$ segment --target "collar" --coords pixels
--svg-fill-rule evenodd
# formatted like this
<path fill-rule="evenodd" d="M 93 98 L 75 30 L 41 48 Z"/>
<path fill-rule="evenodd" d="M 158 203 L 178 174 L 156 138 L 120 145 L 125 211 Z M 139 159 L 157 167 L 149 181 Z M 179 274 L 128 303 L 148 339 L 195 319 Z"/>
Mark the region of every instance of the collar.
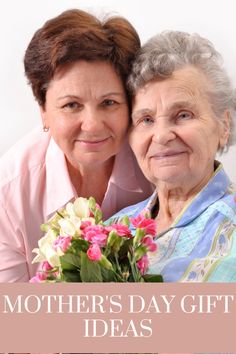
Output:
<path fill-rule="evenodd" d="M 185 206 L 180 214 L 173 223 L 169 229 L 176 227 L 181 227 L 189 223 L 196 218 L 205 210 L 212 204 L 222 198 L 225 194 L 229 192 L 231 187 L 231 183 L 228 177 L 223 168 L 222 164 L 217 161 L 215 161 L 216 170 L 214 172 L 211 178 L 208 182 L 206 186 Z M 154 192 L 152 196 L 149 199 L 146 207 L 151 211 L 154 206 L 158 201 L 158 193 Z"/>
<path fill-rule="evenodd" d="M 45 213 L 48 217 L 50 216 L 76 196 L 76 192 L 71 182 L 67 167 L 66 160 L 64 154 L 60 148 L 56 144 L 52 137 L 51 137 L 48 148 L 46 154 L 45 165 L 46 163 L 46 198 L 44 208 Z"/>

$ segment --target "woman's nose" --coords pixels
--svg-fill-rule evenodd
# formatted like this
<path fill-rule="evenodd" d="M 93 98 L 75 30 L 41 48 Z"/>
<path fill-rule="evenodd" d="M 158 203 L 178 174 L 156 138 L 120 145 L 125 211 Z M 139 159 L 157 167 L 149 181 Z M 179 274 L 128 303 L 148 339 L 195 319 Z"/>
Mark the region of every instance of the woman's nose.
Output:
<path fill-rule="evenodd" d="M 166 122 L 165 119 L 164 120 L 163 117 L 157 120 L 154 128 L 153 141 L 161 145 L 165 145 L 170 141 L 175 139 L 176 137 L 176 136 L 173 125 L 169 122 Z"/>
<path fill-rule="evenodd" d="M 102 130 L 104 128 L 103 119 L 101 115 L 101 113 L 94 109 L 88 108 L 83 110 L 83 114 L 81 116 L 81 129 L 87 132 L 94 132 Z"/>

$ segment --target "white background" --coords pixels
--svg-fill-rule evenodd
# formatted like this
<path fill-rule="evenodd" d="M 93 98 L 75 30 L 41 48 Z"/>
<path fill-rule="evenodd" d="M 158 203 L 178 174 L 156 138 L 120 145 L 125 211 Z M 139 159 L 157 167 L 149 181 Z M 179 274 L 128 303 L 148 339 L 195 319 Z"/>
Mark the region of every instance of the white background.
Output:
<path fill-rule="evenodd" d="M 64 10 L 72 8 L 80 8 L 88 11 L 96 15 L 101 15 L 107 12 L 122 15 L 131 21 L 140 35 L 142 43 L 157 32 L 168 29 L 181 30 L 189 32 L 196 32 L 210 39 L 223 56 L 226 67 L 236 86 L 236 33 L 234 0 L 215 1 L 209 0 L 111 0 L 19 0 L 0 1 L 0 114 L 0 156 L 17 140 L 40 122 L 39 110 L 24 76 L 23 61 L 24 52 L 33 34 L 46 20 L 57 15 Z M 220 158 L 232 180 L 236 183 L 236 170 L 235 163 L 236 149 L 234 145 L 228 153 Z"/>

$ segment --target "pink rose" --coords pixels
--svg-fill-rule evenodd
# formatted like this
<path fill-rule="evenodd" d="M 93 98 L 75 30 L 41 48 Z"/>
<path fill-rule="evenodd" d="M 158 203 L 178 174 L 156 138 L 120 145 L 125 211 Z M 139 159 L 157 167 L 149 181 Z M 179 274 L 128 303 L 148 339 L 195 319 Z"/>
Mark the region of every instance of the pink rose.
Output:
<path fill-rule="evenodd" d="M 43 272 L 37 272 L 36 275 L 29 280 L 30 283 L 38 283 L 42 282 L 47 279 L 47 274 Z"/>
<path fill-rule="evenodd" d="M 136 264 L 137 264 L 138 269 L 139 269 L 141 274 L 144 275 L 146 272 L 148 268 L 149 263 L 147 255 L 143 255 L 137 262 Z"/>
<path fill-rule="evenodd" d="M 87 220 L 86 221 L 82 221 L 81 224 L 80 229 L 83 230 L 87 227 L 91 226 L 92 225 L 91 221 Z"/>
<path fill-rule="evenodd" d="M 141 241 L 142 244 L 147 247 L 147 250 L 151 252 L 155 252 L 157 249 L 157 244 L 154 242 L 152 237 L 148 235 L 144 237 Z"/>
<path fill-rule="evenodd" d="M 151 219 L 146 219 L 144 215 L 141 214 L 134 218 L 130 218 L 130 220 L 134 227 L 138 228 L 145 229 L 146 234 L 149 234 L 155 236 L 156 232 L 156 224 L 155 220 Z"/>
<path fill-rule="evenodd" d="M 42 264 L 41 269 L 42 267 L 42 270 L 46 272 L 52 270 L 53 268 L 49 263 L 48 261 L 44 261 Z"/>
<path fill-rule="evenodd" d="M 70 246 L 72 237 L 70 236 L 58 236 L 54 242 L 53 245 L 54 249 L 57 249 L 58 247 L 62 250 L 61 251 L 65 253 L 69 247 Z"/>
<path fill-rule="evenodd" d="M 128 226 L 127 225 L 119 224 L 113 224 L 108 226 L 107 225 L 106 229 L 108 232 L 108 233 L 113 230 L 115 230 L 118 236 L 124 237 L 123 236 L 131 238 L 132 236 L 131 232 Z"/>
<path fill-rule="evenodd" d="M 89 249 L 87 251 L 87 255 L 90 260 L 95 261 L 99 261 L 101 259 L 102 255 L 100 248 L 97 243 L 94 244 L 90 245 Z"/>
<path fill-rule="evenodd" d="M 103 247 L 106 245 L 108 235 L 108 231 L 101 225 L 93 225 L 86 227 L 83 231 L 83 236 L 85 240 L 93 244 L 97 244 L 98 246 Z"/>

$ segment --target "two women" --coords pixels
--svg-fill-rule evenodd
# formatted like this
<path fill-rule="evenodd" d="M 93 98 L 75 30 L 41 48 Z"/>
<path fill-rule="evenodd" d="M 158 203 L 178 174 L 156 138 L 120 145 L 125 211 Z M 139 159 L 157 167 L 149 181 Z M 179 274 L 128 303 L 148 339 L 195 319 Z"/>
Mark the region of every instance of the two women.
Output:
<path fill-rule="evenodd" d="M 139 37 L 130 23 L 121 17 L 110 18 L 103 22 L 88 13 L 78 10 L 69 10 L 45 23 L 34 35 L 26 51 L 24 60 L 25 72 L 39 106 L 42 119 L 42 128 L 37 129 L 15 145 L 10 151 L 1 158 L 0 167 L 0 282 L 26 281 L 34 275 L 36 266 L 32 266 L 32 249 L 36 247 L 38 239 L 42 236 L 40 225 L 59 209 L 77 196 L 87 197 L 94 196 L 102 208 L 104 217 L 108 217 L 131 202 L 136 203 L 152 193 L 151 184 L 144 178 L 126 141 L 126 135 L 129 123 L 129 99 L 125 85 L 135 53 L 140 46 Z"/>
<path fill-rule="evenodd" d="M 25 71 L 40 107 L 44 133 L 37 130 L 21 141 L 1 159 L 0 172 L 0 217 L 0 281 L 25 281 L 34 275 L 35 269 L 31 266 L 32 251 L 40 237 L 39 225 L 58 209 L 77 196 L 88 197 L 92 194 L 102 206 L 106 218 L 122 207 L 135 203 L 151 194 L 151 184 L 155 185 L 156 191 L 149 199 L 126 209 L 114 217 L 126 214 L 135 216 L 148 208 L 157 223 L 157 251 L 150 261 L 150 272 L 163 274 L 164 281 L 236 281 L 236 226 L 236 209 L 235 192 L 221 164 L 215 159 L 216 153 L 224 151 L 233 141 L 234 129 L 235 97 L 230 81 L 220 63 L 219 55 L 209 41 L 198 36 L 180 32 L 165 32 L 151 39 L 138 53 L 129 80 L 130 93 L 133 101 L 132 124 L 129 135 L 129 141 L 148 183 L 136 165 L 125 139 L 129 123 L 129 96 L 125 84 L 133 59 L 140 45 L 137 33 L 125 19 L 114 18 L 102 23 L 92 16 L 79 10 L 68 11 L 49 21 L 35 34 L 26 52 L 25 59 Z"/>

